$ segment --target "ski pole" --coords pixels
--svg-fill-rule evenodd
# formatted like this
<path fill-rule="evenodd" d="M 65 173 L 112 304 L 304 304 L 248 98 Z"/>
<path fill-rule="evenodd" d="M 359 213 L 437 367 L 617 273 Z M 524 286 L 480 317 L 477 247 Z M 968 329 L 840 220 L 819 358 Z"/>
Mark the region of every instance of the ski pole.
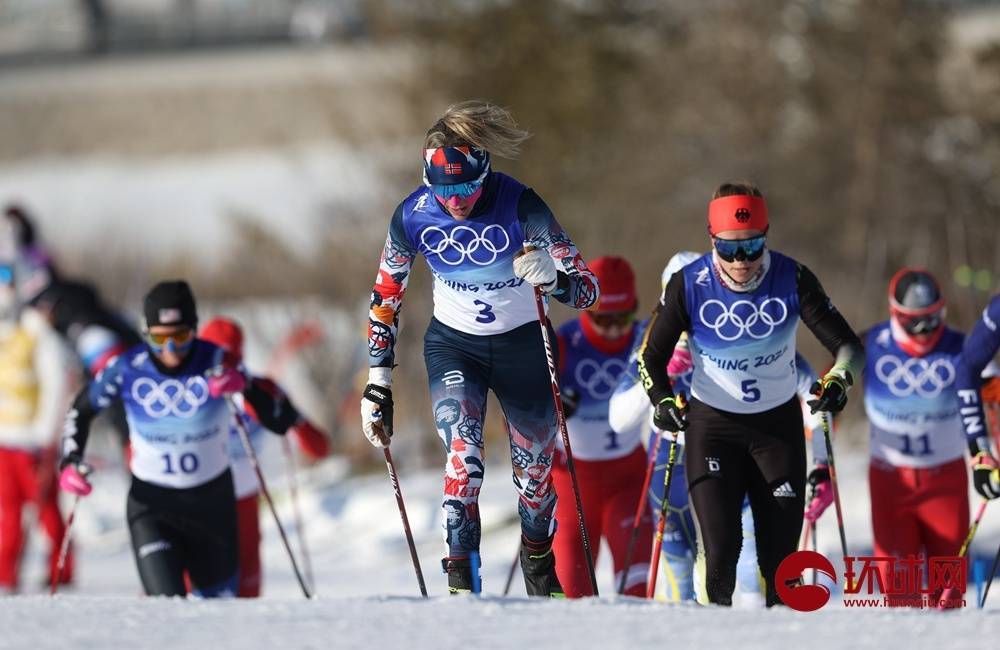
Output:
<path fill-rule="evenodd" d="M 980 609 L 984 608 L 985 604 L 991 585 L 996 573 L 997 569 L 1000 564 L 1000 547 L 998 547 L 997 554 L 992 564 L 991 570 L 986 580 L 982 597 L 980 600 L 978 607 Z"/>
<path fill-rule="evenodd" d="M 812 551 L 818 552 L 817 521 L 812 521 L 809 526 L 811 533 Z M 812 584 L 818 584 L 818 569 L 813 568 L 812 574 Z"/>
<path fill-rule="evenodd" d="M 311 588 L 315 590 L 315 583 L 310 554 L 305 533 L 305 526 L 299 505 L 297 479 L 296 475 L 297 467 L 291 445 L 287 435 L 282 437 L 282 446 L 286 461 L 290 496 L 292 501 L 294 524 L 299 542 L 306 579 Z"/>
<path fill-rule="evenodd" d="M 799 545 L 799 550 L 808 550 L 811 537 L 812 530 L 812 526 L 808 525 L 807 521 L 807 525 L 803 526 L 803 529 Z"/>
<path fill-rule="evenodd" d="M 649 461 L 637 510 L 633 522 L 631 534 L 623 566 L 623 570 L 618 589 L 618 594 L 624 594 L 628 573 L 637 539 L 642 516 L 646 508 L 648 491 L 654 469 L 662 436 L 657 432 L 656 438 L 653 444 Z"/>
<path fill-rule="evenodd" d="M 844 523 L 838 484 L 836 476 L 836 470 L 829 421 L 829 413 L 824 412 L 821 418 L 829 467 L 830 480 L 834 498 L 834 502 L 839 534 L 842 548 L 843 557 L 847 557 L 848 555 Z"/>
<path fill-rule="evenodd" d="M 533 290 L 538 320 L 540 326 L 551 383 L 551 393 L 557 417 L 557 421 L 567 458 L 567 468 L 571 478 L 583 547 L 592 588 L 593 596 L 599 596 L 593 557 L 589 538 L 586 528 L 582 501 L 578 484 L 565 415 L 562 405 L 562 400 L 558 380 L 552 345 L 548 331 L 542 295 L 538 287 L 534 285 Z M 532 248 L 525 246 L 525 252 L 529 252 Z"/>
<path fill-rule="evenodd" d="M 984 499 L 981 501 L 976 514 L 965 539 L 961 547 L 957 557 L 961 559 L 965 557 L 983 516 L 988 500 Z M 961 600 L 961 593 L 953 586 L 943 590 L 939 598 L 938 607 L 943 609 L 949 607 L 946 603 Z M 985 602 L 985 594 L 983 600 Z"/>
<path fill-rule="evenodd" d="M 65 565 L 69 550 L 71 529 L 75 520 L 75 514 L 80 501 L 81 497 L 78 493 L 74 498 L 67 519 L 61 543 L 55 571 L 52 577 L 50 588 L 50 596 L 55 596 L 56 594 L 65 569 Z M 90 466 L 83 463 L 79 463 L 76 470 L 85 478 L 90 472 Z"/>
<path fill-rule="evenodd" d="M 678 437 L 675 431 L 671 436 L 671 440 L 664 481 L 664 493 L 661 501 L 660 516 L 654 538 L 647 581 L 647 599 L 652 599 L 654 595 L 658 572 L 659 562 L 665 528 L 666 519 L 669 515 L 669 497 L 674 465 L 677 457 Z"/>
<path fill-rule="evenodd" d="M 390 480 L 395 491 L 395 495 L 410 553 L 421 594 L 425 598 L 428 596 L 414 540 L 406 512 L 400 485 L 393 460 L 388 446 L 384 446 L 383 450 Z"/>
<path fill-rule="evenodd" d="M 304 580 L 299 568 L 269 492 L 255 452 L 250 441 L 248 433 L 231 396 L 226 395 L 225 399 L 235 421 L 244 450 L 255 472 L 261 491 L 270 510 L 284 546 L 290 559 L 294 573 L 305 597 L 310 600 L 312 596 Z"/>
<path fill-rule="evenodd" d="M 509 569 L 502 596 L 506 597 L 509 594 L 520 558 L 520 547 L 518 547 L 518 551 L 515 555 Z"/>
<path fill-rule="evenodd" d="M 57 561 L 56 569 L 52 577 L 50 588 L 50 596 L 55 596 L 64 571 L 70 542 L 70 534 L 71 528 L 75 519 L 75 513 L 80 500 L 80 495 L 75 495 L 72 504 L 67 520 L 63 536 Z"/>

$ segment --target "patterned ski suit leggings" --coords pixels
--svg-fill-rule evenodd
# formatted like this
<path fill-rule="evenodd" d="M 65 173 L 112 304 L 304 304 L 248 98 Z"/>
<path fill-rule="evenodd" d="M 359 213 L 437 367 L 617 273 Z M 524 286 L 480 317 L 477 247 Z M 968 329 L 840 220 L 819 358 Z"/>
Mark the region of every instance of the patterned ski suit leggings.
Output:
<path fill-rule="evenodd" d="M 480 336 L 462 333 L 433 319 L 425 335 L 424 355 L 428 373 L 433 413 L 439 435 L 447 452 L 443 501 L 445 537 L 450 557 L 467 557 L 470 552 L 479 550 L 481 529 L 478 502 L 485 469 L 483 427 L 486 411 L 487 390 L 493 389 L 508 422 L 514 484 L 519 496 L 518 509 L 524 536 L 533 541 L 542 541 L 551 536 L 556 495 L 552 488 L 551 469 L 557 426 L 543 344 L 538 324 L 531 322 L 503 334 Z"/>

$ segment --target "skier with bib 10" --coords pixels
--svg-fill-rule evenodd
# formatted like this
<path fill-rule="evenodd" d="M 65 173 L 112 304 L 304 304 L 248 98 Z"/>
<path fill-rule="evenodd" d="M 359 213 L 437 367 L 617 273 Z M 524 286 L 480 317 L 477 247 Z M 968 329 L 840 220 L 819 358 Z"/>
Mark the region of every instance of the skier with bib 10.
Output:
<path fill-rule="evenodd" d="M 236 505 L 228 448 L 233 416 L 226 400 L 239 393 L 262 415 L 279 411 L 273 396 L 248 384 L 242 367 L 219 347 L 195 337 L 198 320 L 194 297 L 186 281 L 157 283 L 144 298 L 143 342 L 116 357 L 76 398 L 66 420 L 59 487 L 80 497 L 92 491 L 83 459 L 93 418 L 117 401 L 123 402 L 129 427 L 132 480 L 127 499 L 126 515 L 137 569 L 146 595 L 185 596 L 184 572 L 188 572 L 196 594 L 205 597 L 235 596 L 237 588 L 238 556 Z"/>

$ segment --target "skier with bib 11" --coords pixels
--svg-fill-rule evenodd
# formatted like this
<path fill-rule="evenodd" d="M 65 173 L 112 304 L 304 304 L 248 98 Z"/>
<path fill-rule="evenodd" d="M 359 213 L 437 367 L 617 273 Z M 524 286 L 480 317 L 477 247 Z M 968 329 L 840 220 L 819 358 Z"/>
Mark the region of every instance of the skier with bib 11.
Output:
<path fill-rule="evenodd" d="M 866 351 L 864 378 L 865 409 L 870 425 L 870 453 L 869 482 L 875 555 L 905 558 L 909 556 L 956 556 L 969 527 L 968 480 L 964 457 L 964 439 L 954 382 L 965 335 L 945 326 L 946 302 L 936 278 L 923 269 L 906 267 L 894 274 L 889 286 L 889 320 L 876 324 L 863 334 Z M 889 580 L 888 567 L 880 563 L 884 581 Z"/>

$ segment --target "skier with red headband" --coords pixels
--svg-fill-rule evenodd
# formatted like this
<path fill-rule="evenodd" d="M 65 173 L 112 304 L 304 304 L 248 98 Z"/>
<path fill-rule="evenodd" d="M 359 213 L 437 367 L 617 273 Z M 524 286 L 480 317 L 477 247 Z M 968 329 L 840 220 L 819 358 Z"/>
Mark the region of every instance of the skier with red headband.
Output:
<path fill-rule="evenodd" d="M 492 388 L 507 418 L 522 534 L 520 560 L 529 596 L 562 596 L 552 551 L 555 500 L 551 472 L 558 426 L 533 291 L 577 309 L 589 309 L 598 299 L 598 282 L 541 197 L 514 179 L 491 169 L 491 156 L 513 157 L 528 134 L 517 128 L 508 112 L 493 104 L 473 101 L 451 106 L 426 134 L 423 156 L 424 184 L 403 200 L 393 215 L 373 292 L 369 317 L 369 379 L 361 403 L 362 429 L 375 447 L 388 446 L 392 432 L 392 373 L 399 313 L 412 264 L 418 253 L 423 255 L 433 275 L 434 314 L 423 341 L 435 424 L 447 454 L 442 505 L 448 556 L 442 561 L 451 593 L 467 593 L 473 588 L 471 554 L 480 551 L 479 495 L 485 470 L 483 430 L 487 392 Z"/>
<path fill-rule="evenodd" d="M 936 278 L 924 269 L 907 267 L 894 274 L 889 286 L 889 320 L 876 324 L 863 334 L 867 354 L 864 375 L 865 410 L 870 424 L 870 455 L 869 480 L 875 555 L 895 557 L 956 555 L 969 526 L 969 503 L 959 402 L 953 385 L 965 335 L 945 325 L 946 302 Z"/>
<path fill-rule="evenodd" d="M 695 559 L 698 551 L 694 523 L 689 501 L 684 460 L 684 432 L 678 434 L 678 445 L 671 484 L 661 559 L 663 578 L 657 583 L 669 603 L 697 599 L 695 584 Z M 638 427 L 648 430 L 650 454 L 656 445 L 656 436 L 663 435 L 652 426 L 654 410 L 639 378 L 637 364 L 641 341 L 649 322 L 639 324 L 637 340 L 629 359 L 629 364 L 610 401 L 609 419 L 614 430 L 623 431 Z M 816 490 L 805 511 L 806 521 L 816 521 L 832 501 L 820 413 L 810 414 L 804 402 L 813 398 L 809 392 L 817 376 L 805 358 L 796 352 L 795 359 L 798 381 L 797 392 L 803 403 L 805 423 L 812 436 L 814 469 L 809 474 Z M 760 598 L 760 574 L 754 542 L 755 534 L 752 514 L 749 502 L 746 498 L 742 507 L 743 543 L 737 569 L 738 589 L 742 606 Z M 686 333 L 678 340 L 667 368 L 674 394 L 690 396 L 693 364 Z M 654 515 L 661 513 L 665 487 L 664 480 L 669 458 L 669 444 L 659 444 L 648 492 L 648 502 Z M 687 265 L 698 261 L 702 255 L 691 251 L 684 251 L 674 255 L 663 270 L 661 277 L 661 291 L 665 289 L 671 277 Z M 704 589 L 699 589 L 699 594 L 704 597 Z"/>
<path fill-rule="evenodd" d="M 236 426 L 230 429 L 229 450 L 236 500 L 239 553 L 239 576 L 236 596 L 242 598 L 255 598 L 260 595 L 262 577 L 260 547 L 261 537 L 259 517 L 260 508 L 259 497 L 260 488 L 257 478 Z M 292 432 L 301 447 L 311 459 L 324 458 L 329 452 L 329 444 L 326 434 L 301 415 L 278 385 L 267 377 L 251 376 L 248 390 L 264 392 L 270 396 L 275 407 L 266 419 L 266 429 L 276 427 L 282 432 Z M 229 318 L 217 317 L 206 323 L 198 334 L 200 339 L 216 345 L 231 355 L 232 360 L 242 363 L 244 334 L 238 323 Z M 261 444 L 265 429 L 252 404 L 240 394 L 235 394 L 234 401 L 241 412 L 251 444 L 256 448 Z"/>
<path fill-rule="evenodd" d="M 560 384 L 585 515 L 588 534 L 596 554 L 604 537 L 612 555 L 616 586 L 620 583 L 622 571 L 626 572 L 625 595 L 645 596 L 652 528 L 648 516 L 642 519 L 637 544 L 629 565 L 625 565 L 634 512 L 642 494 L 646 457 L 641 440 L 645 424 L 617 431 L 609 423 L 609 401 L 628 364 L 628 358 L 639 331 L 635 316 L 638 304 L 634 272 L 624 257 L 606 256 L 592 260 L 590 267 L 602 289 L 600 300 L 595 308 L 564 324 L 558 331 L 560 358 Z M 591 586 L 573 499 L 572 484 L 560 444 L 552 472 L 558 502 L 556 513 L 557 526 L 554 544 L 559 580 L 568 598 L 590 595 Z"/>
<path fill-rule="evenodd" d="M 709 204 L 708 227 L 713 250 L 672 276 L 650 321 L 639 355 L 639 375 L 654 407 L 654 426 L 665 431 L 686 430 L 686 465 L 689 493 L 697 518 L 706 563 L 705 585 L 708 602 L 731 606 L 742 539 L 741 511 L 744 495 L 748 495 L 754 519 L 758 560 L 765 586 L 765 603 L 769 606 L 782 603 L 773 583 L 778 564 L 796 549 L 803 522 L 806 468 L 802 412 L 798 401 L 795 332 L 801 319 L 835 358 L 832 369 L 813 385 L 811 411 L 839 412 L 846 405 L 848 389 L 863 365 L 864 352 L 859 339 L 831 302 L 816 277 L 804 265 L 765 247 L 769 223 L 766 203 L 760 190 L 751 183 L 725 183 L 718 188 Z M 692 361 L 691 396 L 687 409 L 674 395 L 666 366 L 682 333 L 687 332 Z"/>

